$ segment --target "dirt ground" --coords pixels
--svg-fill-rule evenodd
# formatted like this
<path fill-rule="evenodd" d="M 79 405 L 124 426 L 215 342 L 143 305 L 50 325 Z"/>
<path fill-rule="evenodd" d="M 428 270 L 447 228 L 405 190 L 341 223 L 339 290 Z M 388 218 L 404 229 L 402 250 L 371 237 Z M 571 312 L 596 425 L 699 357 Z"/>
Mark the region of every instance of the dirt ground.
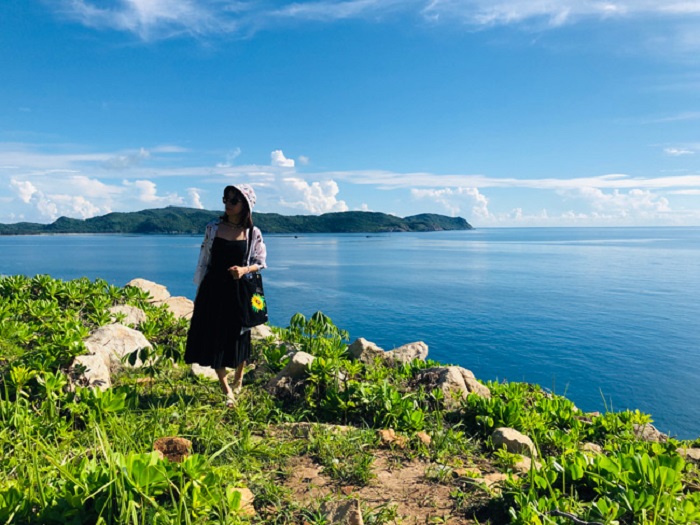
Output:
<path fill-rule="evenodd" d="M 315 505 L 323 498 L 332 494 L 354 497 L 360 501 L 364 509 L 372 510 L 391 505 L 397 505 L 397 523 L 412 525 L 437 523 L 453 525 L 462 524 L 474 524 L 478 522 L 465 518 L 464 513 L 455 509 L 455 501 L 449 496 L 452 490 L 464 482 L 455 476 L 450 483 L 439 483 L 426 478 L 426 470 L 431 464 L 418 460 L 397 459 L 389 450 L 376 452 L 373 468 L 374 477 L 367 486 L 357 487 L 339 484 L 323 474 L 323 468 L 307 456 L 295 457 L 286 466 L 291 473 L 284 485 L 292 491 L 297 501 L 302 504 Z M 487 492 L 476 489 L 474 493 L 474 499 L 489 500 Z"/>

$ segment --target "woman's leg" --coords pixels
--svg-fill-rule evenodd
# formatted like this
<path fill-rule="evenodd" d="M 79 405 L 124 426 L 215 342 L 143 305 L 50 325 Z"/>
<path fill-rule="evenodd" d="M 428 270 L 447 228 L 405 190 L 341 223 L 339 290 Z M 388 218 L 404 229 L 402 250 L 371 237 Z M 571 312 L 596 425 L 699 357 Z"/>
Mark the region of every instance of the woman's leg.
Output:
<path fill-rule="evenodd" d="M 231 393 L 231 388 L 228 382 L 227 377 L 227 371 L 225 367 L 220 368 L 216 368 L 215 371 L 217 375 L 220 385 L 222 389 L 223 393 L 227 395 Z"/>
<path fill-rule="evenodd" d="M 240 393 L 242 386 L 244 371 L 245 371 L 246 361 L 242 361 L 235 370 L 233 382 L 233 390 L 235 394 Z"/>

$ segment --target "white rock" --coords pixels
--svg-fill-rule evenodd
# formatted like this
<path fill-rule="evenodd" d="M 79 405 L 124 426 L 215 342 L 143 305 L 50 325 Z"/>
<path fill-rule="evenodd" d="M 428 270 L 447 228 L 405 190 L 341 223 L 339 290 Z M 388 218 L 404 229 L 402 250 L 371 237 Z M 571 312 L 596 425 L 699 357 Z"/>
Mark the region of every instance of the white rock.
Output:
<path fill-rule="evenodd" d="M 125 285 L 139 288 L 149 293 L 151 296 L 150 302 L 162 302 L 169 298 L 170 294 L 166 287 L 151 281 L 139 278 L 130 281 Z"/>
<path fill-rule="evenodd" d="M 514 470 L 523 474 L 528 474 L 534 466 L 535 470 L 539 470 L 542 466 L 540 462 L 536 460 L 534 461 L 529 457 L 525 456 L 521 456 L 519 460 L 514 464 Z"/>
<path fill-rule="evenodd" d="M 72 385 L 78 384 L 84 386 L 105 390 L 112 387 L 110 371 L 101 355 L 90 355 L 82 355 L 75 357 L 69 368 L 68 376 Z"/>
<path fill-rule="evenodd" d="M 257 340 L 266 339 L 272 337 L 276 337 L 272 330 L 268 325 L 263 325 L 254 326 L 251 330 L 251 338 Z"/>
<path fill-rule="evenodd" d="M 300 351 L 295 353 L 281 371 L 267 383 L 266 387 L 268 390 L 273 389 L 284 379 L 289 379 L 296 380 L 301 378 L 305 375 L 306 371 L 315 358 L 310 354 Z"/>
<path fill-rule="evenodd" d="M 142 333 L 138 331 L 119 324 L 110 324 L 101 327 L 91 334 L 84 342 L 85 346 L 91 354 L 100 356 L 103 360 L 106 366 L 119 366 L 123 357 L 132 352 L 144 348 L 152 348 L 151 343 L 146 339 Z M 141 362 L 137 362 L 137 366 L 140 366 Z"/>
<path fill-rule="evenodd" d="M 109 308 L 109 311 L 112 315 L 112 320 L 116 323 L 116 314 L 122 314 L 126 317 L 119 323 L 129 326 L 134 327 L 146 321 L 147 317 L 144 311 L 136 307 L 128 305 L 117 305 Z"/>
<path fill-rule="evenodd" d="M 494 430 L 491 437 L 495 448 L 500 449 L 504 444 L 508 452 L 518 454 L 528 455 L 532 457 L 537 457 L 537 452 L 531 439 L 514 429 L 505 427 L 501 427 Z"/>
<path fill-rule="evenodd" d="M 362 338 L 357 338 L 352 344 L 348 346 L 348 352 L 351 357 L 351 359 L 358 360 L 364 363 L 372 363 L 376 357 L 384 357 L 385 353 L 384 350 L 374 343 Z"/>
<path fill-rule="evenodd" d="M 153 303 L 157 305 L 165 304 L 176 318 L 180 318 L 191 319 L 194 307 L 193 301 L 183 296 L 176 296 L 174 297 L 169 297 L 162 301 L 157 301 Z"/>
<path fill-rule="evenodd" d="M 650 423 L 642 425 L 636 424 L 634 426 L 634 431 L 636 438 L 643 441 L 654 442 L 665 442 L 668 440 L 668 436 L 657 429 Z"/>
<path fill-rule="evenodd" d="M 191 369 L 192 373 L 198 376 L 213 380 L 218 382 L 218 377 L 214 369 L 208 366 L 202 366 L 196 363 L 191 364 Z"/>
<path fill-rule="evenodd" d="M 678 448 L 677 451 L 682 457 L 688 461 L 691 461 L 696 463 L 700 463 L 700 448 Z"/>
<path fill-rule="evenodd" d="M 401 346 L 385 353 L 384 356 L 387 360 L 399 363 L 408 363 L 415 359 L 424 360 L 427 358 L 428 352 L 428 348 L 427 344 L 421 341 L 418 341 Z"/>
<path fill-rule="evenodd" d="M 490 390 L 484 385 L 478 382 L 471 371 L 457 366 L 450 366 L 448 367 L 434 367 L 420 371 L 416 376 L 418 383 L 424 385 L 429 389 L 439 388 L 443 392 L 445 406 L 452 407 L 459 405 L 459 401 L 466 398 L 469 394 L 473 392 L 483 397 L 490 397 Z"/>

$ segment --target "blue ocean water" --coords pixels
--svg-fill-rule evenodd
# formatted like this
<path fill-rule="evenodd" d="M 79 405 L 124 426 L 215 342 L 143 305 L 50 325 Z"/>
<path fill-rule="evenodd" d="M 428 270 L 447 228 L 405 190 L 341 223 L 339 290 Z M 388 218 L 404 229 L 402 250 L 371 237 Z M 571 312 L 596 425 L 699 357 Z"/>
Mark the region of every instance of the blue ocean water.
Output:
<path fill-rule="evenodd" d="M 533 229 L 480 229 L 471 231 L 364 235 L 266 235 L 270 267 L 264 273 L 272 324 L 285 326 L 296 311 L 309 315 L 320 309 L 355 338 L 364 337 L 387 349 L 420 339 L 429 344 L 431 358 L 471 369 L 478 378 L 533 382 L 570 397 L 583 410 L 637 408 L 652 415 L 658 428 L 684 439 L 700 437 L 700 333 L 698 322 L 700 287 L 700 228 L 541 228 Z M 0 274 L 48 274 L 65 280 L 85 276 L 121 286 L 136 276 L 164 283 L 174 295 L 195 296 L 191 280 L 201 240 L 196 236 L 59 235 L 0 237 Z"/>

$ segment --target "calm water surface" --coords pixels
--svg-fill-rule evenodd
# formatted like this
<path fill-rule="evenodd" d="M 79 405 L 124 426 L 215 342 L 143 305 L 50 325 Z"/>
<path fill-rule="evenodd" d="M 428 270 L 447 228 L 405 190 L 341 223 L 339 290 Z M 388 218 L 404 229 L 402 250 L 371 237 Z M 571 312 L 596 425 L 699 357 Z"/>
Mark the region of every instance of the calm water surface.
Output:
<path fill-rule="evenodd" d="M 583 410 L 637 408 L 652 415 L 658 428 L 681 438 L 700 437 L 700 330 L 698 323 L 700 288 L 700 228 L 492 229 L 414 234 L 266 236 L 270 268 L 264 273 L 272 324 L 285 326 L 296 311 L 308 315 L 320 309 L 355 338 L 364 337 L 387 349 L 420 339 L 429 344 L 431 358 L 468 367 L 480 378 L 535 382 L 571 398 Z M 173 295 L 195 296 L 191 279 L 202 238 L 184 236 L 61 235 L 0 237 L 0 274 L 48 274 L 65 280 L 80 277 L 101 278 L 120 286 L 137 276 L 165 284 Z"/>

